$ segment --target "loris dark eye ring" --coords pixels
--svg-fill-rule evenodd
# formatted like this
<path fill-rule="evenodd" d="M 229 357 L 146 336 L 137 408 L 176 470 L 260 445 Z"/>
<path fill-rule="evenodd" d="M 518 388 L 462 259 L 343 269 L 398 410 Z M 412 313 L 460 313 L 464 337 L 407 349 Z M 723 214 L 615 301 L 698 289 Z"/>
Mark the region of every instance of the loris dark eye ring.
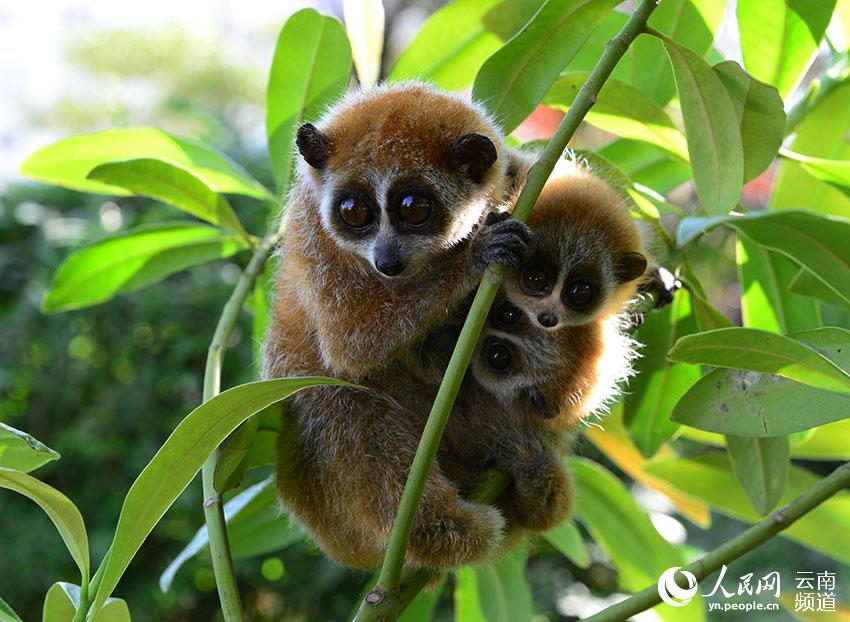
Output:
<path fill-rule="evenodd" d="M 339 201 L 338 208 L 339 215 L 343 222 L 350 227 L 359 229 L 368 226 L 373 221 L 374 217 L 373 213 L 368 204 L 363 200 L 357 197 L 345 197 Z"/>
<path fill-rule="evenodd" d="M 485 350 L 484 354 L 487 365 L 494 371 L 501 373 L 508 371 L 513 366 L 513 356 L 512 349 L 503 341 L 494 339 L 489 341 L 485 346 Z"/>
<path fill-rule="evenodd" d="M 496 306 L 491 317 L 493 323 L 498 329 L 509 330 L 515 328 L 522 318 L 522 311 L 510 302 L 506 300 Z"/>
<path fill-rule="evenodd" d="M 399 202 L 398 207 L 398 212 L 401 219 L 409 225 L 418 226 L 422 225 L 429 220 L 432 212 L 432 200 L 425 196 L 417 194 L 410 194 L 402 197 Z"/>
<path fill-rule="evenodd" d="M 529 295 L 538 297 L 547 295 L 552 290 L 552 279 L 550 274 L 547 270 L 540 268 L 531 266 L 525 268 L 522 272 L 520 278 L 520 285 L 524 292 Z"/>
<path fill-rule="evenodd" d="M 597 290 L 594 284 L 585 278 L 571 280 L 566 283 L 562 294 L 564 303 L 569 307 L 575 310 L 583 310 L 587 309 L 592 305 L 596 298 Z"/>

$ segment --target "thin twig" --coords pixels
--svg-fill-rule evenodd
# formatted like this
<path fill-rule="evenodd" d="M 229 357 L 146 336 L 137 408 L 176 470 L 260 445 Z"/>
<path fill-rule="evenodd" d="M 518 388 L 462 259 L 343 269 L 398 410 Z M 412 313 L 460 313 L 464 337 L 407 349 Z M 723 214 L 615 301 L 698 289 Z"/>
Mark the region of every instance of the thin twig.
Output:
<path fill-rule="evenodd" d="M 221 495 L 215 489 L 213 481 L 218 455 L 217 450 L 207 459 L 202 468 L 203 501 L 205 520 L 209 536 L 209 544 L 214 574 L 225 622 L 240 622 L 244 620 L 228 539 Z M 246 268 L 239 277 L 236 285 L 221 314 L 208 351 L 203 389 L 203 402 L 209 400 L 220 392 L 222 363 L 226 347 L 245 302 L 271 251 L 278 242 L 278 234 L 266 237 L 255 252 Z"/>
<path fill-rule="evenodd" d="M 771 515 L 697 561 L 682 569 L 691 572 L 700 581 L 725 565 L 737 559 L 787 528 L 800 518 L 837 493 L 850 486 L 850 463 L 846 463 L 821 480 L 808 491 L 784 508 Z M 657 587 L 654 585 L 587 618 L 583 622 L 621 622 L 660 603 L 661 599 Z"/>
<path fill-rule="evenodd" d="M 360 622 L 367 622 L 378 619 L 373 615 L 395 599 L 387 597 L 400 589 L 406 550 L 418 505 L 446 423 L 485 320 L 502 280 L 505 267 L 496 263 L 486 270 L 449 363 L 422 435 L 399 506 L 378 583 L 366 598 L 356 619 Z M 631 43 L 643 30 L 649 17 L 657 5 L 657 0 L 642 0 L 617 36 L 609 41 L 601 58 L 583 86 L 548 144 L 530 170 L 524 187 L 513 210 L 513 217 L 521 221 L 526 221 L 549 176 L 577 128 L 595 102 L 598 93 Z"/>

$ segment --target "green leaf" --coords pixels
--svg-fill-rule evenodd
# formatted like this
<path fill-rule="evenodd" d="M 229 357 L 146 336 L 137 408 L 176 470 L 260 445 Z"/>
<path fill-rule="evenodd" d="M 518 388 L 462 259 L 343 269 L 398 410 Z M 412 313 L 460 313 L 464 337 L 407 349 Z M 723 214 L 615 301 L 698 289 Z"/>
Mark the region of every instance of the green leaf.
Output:
<path fill-rule="evenodd" d="M 60 454 L 45 445 L 30 435 L 0 422 L 0 467 L 26 473 L 36 469 L 46 463 L 60 458 Z"/>
<path fill-rule="evenodd" d="M 473 87 L 473 99 L 479 102 L 493 115 L 507 135 L 532 113 L 562 69 L 574 56 L 609 11 L 617 4 L 616 0 L 547 0 L 530 22 L 484 63 L 477 75 Z"/>
<path fill-rule="evenodd" d="M 669 482 L 682 491 L 707 502 L 717 511 L 728 516 L 751 523 L 760 520 L 761 516 L 752 509 L 743 490 L 738 486 L 726 455 L 712 452 L 695 459 L 668 459 L 655 461 L 646 467 L 649 472 Z M 850 562 L 850 540 L 846 538 L 836 538 L 834 534 L 843 532 L 850 521 L 850 492 L 840 492 L 804 516 L 778 535 L 791 539 L 844 563 Z M 792 466 L 789 472 L 786 487 L 779 504 L 784 505 L 793 501 L 816 484 L 821 478 L 804 469 Z"/>
<path fill-rule="evenodd" d="M 87 178 L 123 188 L 135 194 L 150 197 L 164 202 L 212 224 L 225 228 L 247 239 L 247 234 L 226 199 L 220 195 L 201 177 L 182 166 L 151 158 L 142 158 L 129 160 L 105 163 L 96 167 L 88 174 Z"/>
<path fill-rule="evenodd" d="M 850 128 L 850 81 L 837 87 L 819 103 L 815 109 L 806 116 L 798 127 L 789 148 L 794 152 L 831 160 L 850 160 L 850 143 L 842 132 L 835 128 Z M 776 181 L 771 198 L 771 208 L 795 208 L 804 207 L 825 214 L 832 214 L 850 218 L 850 198 L 832 186 L 822 182 L 804 170 L 799 163 L 782 157 L 777 170 Z"/>
<path fill-rule="evenodd" d="M 833 160 L 807 156 L 788 150 L 782 150 L 780 155 L 800 163 L 801 167 L 811 175 L 831 185 L 846 195 L 850 197 L 850 160 Z"/>
<path fill-rule="evenodd" d="M 660 105 L 636 89 L 620 81 L 609 79 L 604 85 L 597 97 L 597 101 L 586 117 L 588 123 L 623 138 L 645 142 L 656 146 L 675 156 L 684 160 L 688 159 L 687 142 Z M 561 74 L 543 98 L 542 103 L 549 106 L 566 111 L 589 76 L 588 72 L 569 71 Z"/>
<path fill-rule="evenodd" d="M 799 441 L 791 440 L 791 455 L 795 458 L 807 460 L 842 461 L 850 460 L 850 402 L 845 407 L 845 414 L 848 418 L 819 426 L 812 431 Z"/>
<path fill-rule="evenodd" d="M 784 137 L 786 120 L 783 102 L 775 88 L 752 78 L 735 61 L 725 61 L 712 67 L 727 89 L 738 116 L 743 150 L 743 179 L 745 183 L 756 177 L 767 168 L 776 156 Z"/>
<path fill-rule="evenodd" d="M 374 86 L 380 78 L 381 62 L 384 40 L 385 14 L 382 0 L 343 0 L 343 14 L 346 30 L 351 46 L 353 59 L 360 85 L 366 87 Z"/>
<path fill-rule="evenodd" d="M 758 329 L 734 327 L 714 330 L 686 336 L 679 339 L 668 354 L 668 359 L 672 361 L 753 371 L 778 375 L 811 386 L 850 395 L 850 374 L 817 350 L 797 340 Z M 850 333 L 841 329 L 831 328 L 839 334 Z"/>
<path fill-rule="evenodd" d="M 647 143 L 622 139 L 618 139 L 601 148 L 598 153 L 619 167 L 633 182 L 650 188 L 664 195 L 691 178 L 690 166 L 677 158 L 671 158 L 668 153 L 660 150 Z"/>
<path fill-rule="evenodd" d="M 79 511 L 70 499 L 57 490 L 27 474 L 0 467 L 0 487 L 14 491 L 30 499 L 41 507 L 56 527 L 70 554 L 80 570 L 83 584 L 88 584 L 90 569 L 88 540 L 84 522 Z"/>
<path fill-rule="evenodd" d="M 648 25 L 665 34 L 677 43 L 704 57 L 710 49 L 725 12 L 725 0 L 663 0 L 651 16 Z M 663 46 L 655 37 L 638 37 L 630 47 L 628 62 L 633 85 L 661 105 L 667 104 L 675 93 L 675 85 L 670 67 L 665 61 Z"/>
<path fill-rule="evenodd" d="M 86 192 L 121 196 L 130 194 L 126 189 L 87 179 L 89 172 L 98 165 L 110 162 L 138 158 L 151 158 L 165 161 L 182 167 L 205 180 L 215 192 L 229 194 L 240 194 L 263 200 L 274 200 L 267 190 L 227 156 L 200 142 L 175 136 L 154 128 L 115 129 L 69 137 L 36 151 L 25 160 L 19 169 L 22 174 L 38 181 Z"/>
<path fill-rule="evenodd" d="M 58 582 L 53 584 L 47 593 L 44 605 L 42 622 L 71 622 L 80 605 L 81 591 L 79 586 L 63 582 Z M 131 622 L 130 612 L 125 601 L 117 598 L 109 598 L 97 615 L 87 617 L 88 622 Z"/>
<path fill-rule="evenodd" d="M 735 474 L 756 511 L 763 516 L 770 512 L 776 505 L 782 496 L 786 482 L 790 463 L 789 442 L 787 437 L 748 438 L 733 436 L 726 436 L 726 444 Z"/>
<path fill-rule="evenodd" d="M 797 273 L 789 282 L 788 287 L 790 292 L 804 296 L 817 299 L 838 307 L 842 307 L 850 309 L 850 301 L 840 296 L 833 290 L 827 286 L 810 272 L 803 267 Z"/>
<path fill-rule="evenodd" d="M 837 294 L 850 301 L 850 245 L 846 244 L 850 236 L 850 221 L 837 218 L 828 218 L 815 213 L 801 210 L 771 210 L 751 213 L 744 216 L 735 215 L 711 218 L 684 218 L 680 224 L 677 234 L 677 243 L 682 247 L 700 234 L 719 225 L 730 225 L 762 246 L 781 253 L 808 270 Z"/>
<path fill-rule="evenodd" d="M 679 95 L 693 174 L 702 210 L 711 215 L 728 213 L 736 206 L 740 195 L 743 178 L 743 149 L 737 114 L 729 94 L 720 78 L 703 59 L 687 49 L 665 40 L 664 45 L 672 64 Z"/>
<path fill-rule="evenodd" d="M 696 366 L 669 363 L 664 356 L 675 342 L 677 338 L 695 331 L 696 327 L 690 297 L 686 291 L 678 291 L 672 303 L 663 309 L 647 314 L 644 325 L 636 332 L 635 338 L 643 344 L 642 355 L 635 363 L 635 376 L 631 381 L 624 402 L 624 421 L 631 437 L 644 456 L 651 456 L 678 430 L 678 425 L 669 420 L 670 414 L 677 401 L 700 377 L 700 370 Z"/>
<path fill-rule="evenodd" d="M 287 191 L 294 168 L 293 145 L 296 129 L 305 121 L 317 119 L 326 108 L 343 94 L 348 83 L 352 65 L 351 49 L 345 32 L 338 20 L 323 16 L 312 9 L 301 9 L 288 19 L 279 36 L 271 68 L 267 93 L 267 115 L 266 126 L 271 164 L 278 194 L 282 197 Z"/>
<path fill-rule="evenodd" d="M 147 536 L 166 511 L 195 476 L 208 456 L 240 423 L 274 403 L 301 389 L 322 384 L 352 386 L 338 380 L 316 377 L 297 377 L 249 383 L 232 388 L 216 396 L 195 409 L 181 422 L 132 485 L 124 501 L 105 570 L 93 606 L 93 611 L 97 611 L 114 589 L 132 559 Z"/>
<path fill-rule="evenodd" d="M 243 490 L 225 503 L 223 508 L 228 532 L 228 539 L 235 558 L 244 558 L 279 549 L 301 537 L 300 529 L 291 523 L 286 515 L 282 515 L 278 504 L 274 478 L 268 478 Z M 178 571 L 187 561 L 206 549 L 208 545 L 208 534 L 206 525 L 202 525 L 196 532 L 192 539 L 167 567 L 160 577 L 159 582 L 160 589 L 164 592 L 168 592 Z"/>
<path fill-rule="evenodd" d="M 421 590 L 411 602 L 398 619 L 398 622 L 431 622 L 443 592 L 445 585 L 444 581 L 435 589 L 429 589 Z"/>
<path fill-rule="evenodd" d="M 776 86 L 783 97 L 787 96 L 800 79 L 804 70 L 809 63 L 829 23 L 835 4 L 835 0 L 820 0 L 816 2 L 805 0 L 738 0 L 737 9 L 741 48 L 747 71 L 758 79 Z"/>
<path fill-rule="evenodd" d="M 140 226 L 128 232 L 104 238 L 72 253 L 57 270 L 50 288 L 43 294 L 42 311 L 49 312 L 76 309 L 104 302 L 123 292 L 131 292 L 156 283 L 170 275 L 187 268 L 230 256 L 247 247 L 245 241 L 236 235 L 208 226 L 175 221 Z"/>
<path fill-rule="evenodd" d="M 787 379 L 751 371 L 747 372 L 735 370 L 719 369 L 711 372 L 690 389 L 675 407 L 672 417 L 674 421 L 709 432 L 746 437 L 764 437 L 781 436 L 798 432 L 823 424 L 850 417 L 850 397 L 829 391 L 809 387 Z M 846 330 L 835 328 L 823 328 L 793 335 L 794 340 L 811 347 L 814 351 L 823 352 L 844 369 L 850 369 L 850 335 Z"/>
<path fill-rule="evenodd" d="M 253 444 L 258 429 L 259 417 L 253 417 L 239 426 L 226 440 L 220 449 L 214 473 L 214 489 L 221 493 L 237 487 L 241 482 L 246 471 L 241 466 L 245 457 Z"/>
<path fill-rule="evenodd" d="M 0 622 L 22 622 L 21 618 L 17 615 L 11 607 L 0 597 Z"/>
<path fill-rule="evenodd" d="M 589 531 L 593 538 L 607 553 L 618 572 L 620 584 L 627 590 L 636 592 L 656 583 L 660 574 L 670 567 L 683 565 L 682 555 L 657 532 L 646 514 L 637 504 L 632 496 L 615 476 L 601 466 L 582 458 L 570 457 L 567 462 L 575 478 L 576 486 L 576 515 Z M 705 619 L 698 601 L 685 612 L 666 605 L 659 605 L 653 610 L 665 620 L 678 620 L 692 622 Z"/>
<path fill-rule="evenodd" d="M 530 588 L 525 577 L 526 557 L 520 550 L 514 550 L 494 563 L 474 568 L 465 567 L 456 572 L 455 609 L 455 622 L 512 622 L 520 620 L 531 620 L 533 616 L 533 608 Z"/>
<path fill-rule="evenodd" d="M 591 562 L 590 554 L 582 537 L 578 529 L 571 520 L 566 520 L 541 535 L 554 547 L 579 567 L 584 568 L 588 568 Z"/>
<path fill-rule="evenodd" d="M 501 0 L 456 0 L 449 3 L 429 17 L 412 41 L 402 53 L 388 75 L 388 81 L 415 79 L 427 80 L 446 90 L 460 90 L 471 84 L 480 66 L 501 44 L 500 38 L 488 30 L 483 19 L 490 10 L 501 4 Z"/>
<path fill-rule="evenodd" d="M 769 251 L 743 235 L 738 237 L 737 248 L 738 277 L 741 289 L 741 303 L 744 326 L 785 334 L 816 328 L 820 325 L 820 316 L 817 304 L 809 299 L 792 294 L 785 288 L 799 270 L 798 265 L 776 252 Z"/>

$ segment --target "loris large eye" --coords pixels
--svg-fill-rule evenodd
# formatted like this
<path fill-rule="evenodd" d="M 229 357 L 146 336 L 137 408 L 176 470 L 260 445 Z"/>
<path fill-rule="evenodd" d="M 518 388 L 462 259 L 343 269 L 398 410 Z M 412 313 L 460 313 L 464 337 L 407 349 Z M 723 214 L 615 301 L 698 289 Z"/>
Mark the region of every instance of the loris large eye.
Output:
<path fill-rule="evenodd" d="M 577 278 L 566 282 L 562 295 L 564 303 L 569 307 L 575 310 L 586 310 L 592 305 L 596 298 L 597 290 L 596 286 L 589 280 L 585 278 Z"/>
<path fill-rule="evenodd" d="M 522 316 L 522 311 L 514 305 L 508 301 L 503 301 L 495 307 L 491 317 L 493 323 L 498 329 L 509 330 L 515 328 L 519 322 Z"/>
<path fill-rule="evenodd" d="M 543 268 L 532 266 L 528 266 L 522 272 L 520 278 L 520 283 L 521 287 L 525 293 L 531 296 L 540 297 L 547 295 L 552 290 L 552 277 L 549 271 Z"/>
<path fill-rule="evenodd" d="M 374 218 L 373 212 L 365 201 L 357 197 L 352 196 L 341 199 L 338 205 L 338 213 L 345 224 L 356 229 L 361 229 L 371 224 Z"/>
<path fill-rule="evenodd" d="M 494 371 L 501 373 L 508 371 L 513 366 L 513 355 L 512 350 L 504 341 L 496 339 L 490 339 L 485 345 L 485 349 L 484 354 L 487 365 Z"/>
<path fill-rule="evenodd" d="M 400 218 L 406 223 L 413 226 L 420 226 L 427 222 L 431 215 L 432 211 L 432 200 L 425 196 L 417 194 L 409 194 L 402 197 L 399 202 L 398 209 Z"/>

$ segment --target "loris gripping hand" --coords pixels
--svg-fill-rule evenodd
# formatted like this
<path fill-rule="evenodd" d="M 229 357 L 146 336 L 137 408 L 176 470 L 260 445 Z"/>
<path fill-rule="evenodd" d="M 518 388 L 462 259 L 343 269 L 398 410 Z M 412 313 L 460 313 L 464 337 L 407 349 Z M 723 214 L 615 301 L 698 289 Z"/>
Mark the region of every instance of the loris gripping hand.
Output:
<path fill-rule="evenodd" d="M 492 263 L 499 262 L 508 267 L 515 267 L 521 264 L 528 256 L 531 231 L 526 224 L 511 218 L 509 213 L 490 212 L 486 218 L 483 224 L 476 232 L 473 242 L 473 260 L 475 267 L 482 270 Z"/>

